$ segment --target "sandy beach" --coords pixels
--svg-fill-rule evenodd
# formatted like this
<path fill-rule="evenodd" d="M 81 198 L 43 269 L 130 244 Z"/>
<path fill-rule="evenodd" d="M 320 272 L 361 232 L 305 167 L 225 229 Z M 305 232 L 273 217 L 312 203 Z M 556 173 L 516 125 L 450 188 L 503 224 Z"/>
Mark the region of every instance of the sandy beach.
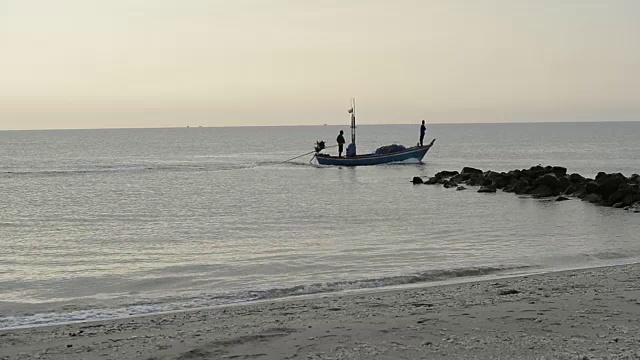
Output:
<path fill-rule="evenodd" d="M 0 331 L 0 359 L 619 359 L 640 359 L 640 265 L 625 265 L 432 287 L 331 296 L 322 298 L 290 300 L 133 318 L 111 321 Z"/>

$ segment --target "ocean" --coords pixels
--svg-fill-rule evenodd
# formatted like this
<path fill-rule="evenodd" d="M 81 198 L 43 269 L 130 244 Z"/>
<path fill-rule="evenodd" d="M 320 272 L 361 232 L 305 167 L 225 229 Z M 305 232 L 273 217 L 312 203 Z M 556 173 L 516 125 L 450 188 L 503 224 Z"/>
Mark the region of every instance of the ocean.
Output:
<path fill-rule="evenodd" d="M 640 122 L 562 123 L 428 125 L 426 140 L 438 139 L 422 163 L 352 168 L 324 167 L 309 163 L 312 154 L 285 164 L 284 160 L 312 151 L 317 139 L 332 145 L 340 128 L 348 135 L 349 127 L 329 126 L 22 131 L 0 131 L 0 328 L 24 327 L 113 318 L 289 297 L 404 286 L 421 286 L 440 282 L 636 262 L 640 259 L 640 215 L 620 209 L 600 207 L 578 200 L 557 202 L 504 193 L 485 194 L 410 183 L 414 176 L 428 177 L 442 170 L 460 170 L 465 166 L 497 171 L 527 168 L 537 164 L 563 166 L 590 178 L 601 172 L 640 173 Z M 363 153 L 388 144 L 414 145 L 418 140 L 418 125 L 363 125 L 358 127 L 358 151 Z"/>

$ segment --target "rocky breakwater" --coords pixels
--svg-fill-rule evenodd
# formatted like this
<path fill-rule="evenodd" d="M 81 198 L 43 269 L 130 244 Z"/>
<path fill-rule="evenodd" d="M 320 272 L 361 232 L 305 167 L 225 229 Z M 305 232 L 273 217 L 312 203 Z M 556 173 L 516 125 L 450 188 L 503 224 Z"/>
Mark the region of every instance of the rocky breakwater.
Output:
<path fill-rule="evenodd" d="M 485 193 L 496 192 L 499 188 L 503 191 L 518 194 L 530 195 L 535 198 L 548 198 L 555 197 L 557 201 L 568 200 L 572 197 L 581 199 L 599 205 L 625 209 L 640 213 L 640 177 L 637 173 L 627 177 L 619 173 L 608 174 L 603 172 L 598 173 L 595 179 L 587 178 L 577 173 L 567 174 L 567 168 L 556 166 L 534 166 L 529 169 L 515 170 L 504 172 L 485 171 L 469 167 L 464 167 L 461 172 L 455 171 L 443 171 L 426 180 L 415 176 L 412 183 L 430 185 L 439 184 L 447 188 L 454 188 L 458 190 L 466 190 L 463 185 L 479 187 L 478 192 Z"/>

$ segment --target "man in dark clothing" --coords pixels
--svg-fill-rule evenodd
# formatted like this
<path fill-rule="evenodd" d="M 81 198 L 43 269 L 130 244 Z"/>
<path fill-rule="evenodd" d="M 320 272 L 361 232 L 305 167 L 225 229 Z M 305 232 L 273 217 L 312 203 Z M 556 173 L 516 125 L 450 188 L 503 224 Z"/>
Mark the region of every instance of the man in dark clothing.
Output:
<path fill-rule="evenodd" d="M 338 145 L 339 157 L 341 157 L 343 150 L 343 146 L 345 142 L 345 140 L 343 136 L 343 131 L 341 130 L 336 140 L 337 140 Z"/>
<path fill-rule="evenodd" d="M 422 124 L 420 130 L 420 144 L 421 148 L 423 145 L 423 141 L 426 133 L 426 129 L 425 122 L 423 119 Z"/>

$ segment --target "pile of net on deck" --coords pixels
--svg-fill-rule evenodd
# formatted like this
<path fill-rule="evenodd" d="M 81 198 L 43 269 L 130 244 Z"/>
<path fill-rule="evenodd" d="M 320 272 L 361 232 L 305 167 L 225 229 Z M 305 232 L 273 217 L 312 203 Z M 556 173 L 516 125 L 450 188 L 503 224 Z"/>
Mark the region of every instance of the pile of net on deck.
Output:
<path fill-rule="evenodd" d="M 382 155 L 389 154 L 406 150 L 406 147 L 402 146 L 403 145 L 391 144 L 393 145 L 389 145 L 378 148 L 375 152 L 376 155 Z"/>

